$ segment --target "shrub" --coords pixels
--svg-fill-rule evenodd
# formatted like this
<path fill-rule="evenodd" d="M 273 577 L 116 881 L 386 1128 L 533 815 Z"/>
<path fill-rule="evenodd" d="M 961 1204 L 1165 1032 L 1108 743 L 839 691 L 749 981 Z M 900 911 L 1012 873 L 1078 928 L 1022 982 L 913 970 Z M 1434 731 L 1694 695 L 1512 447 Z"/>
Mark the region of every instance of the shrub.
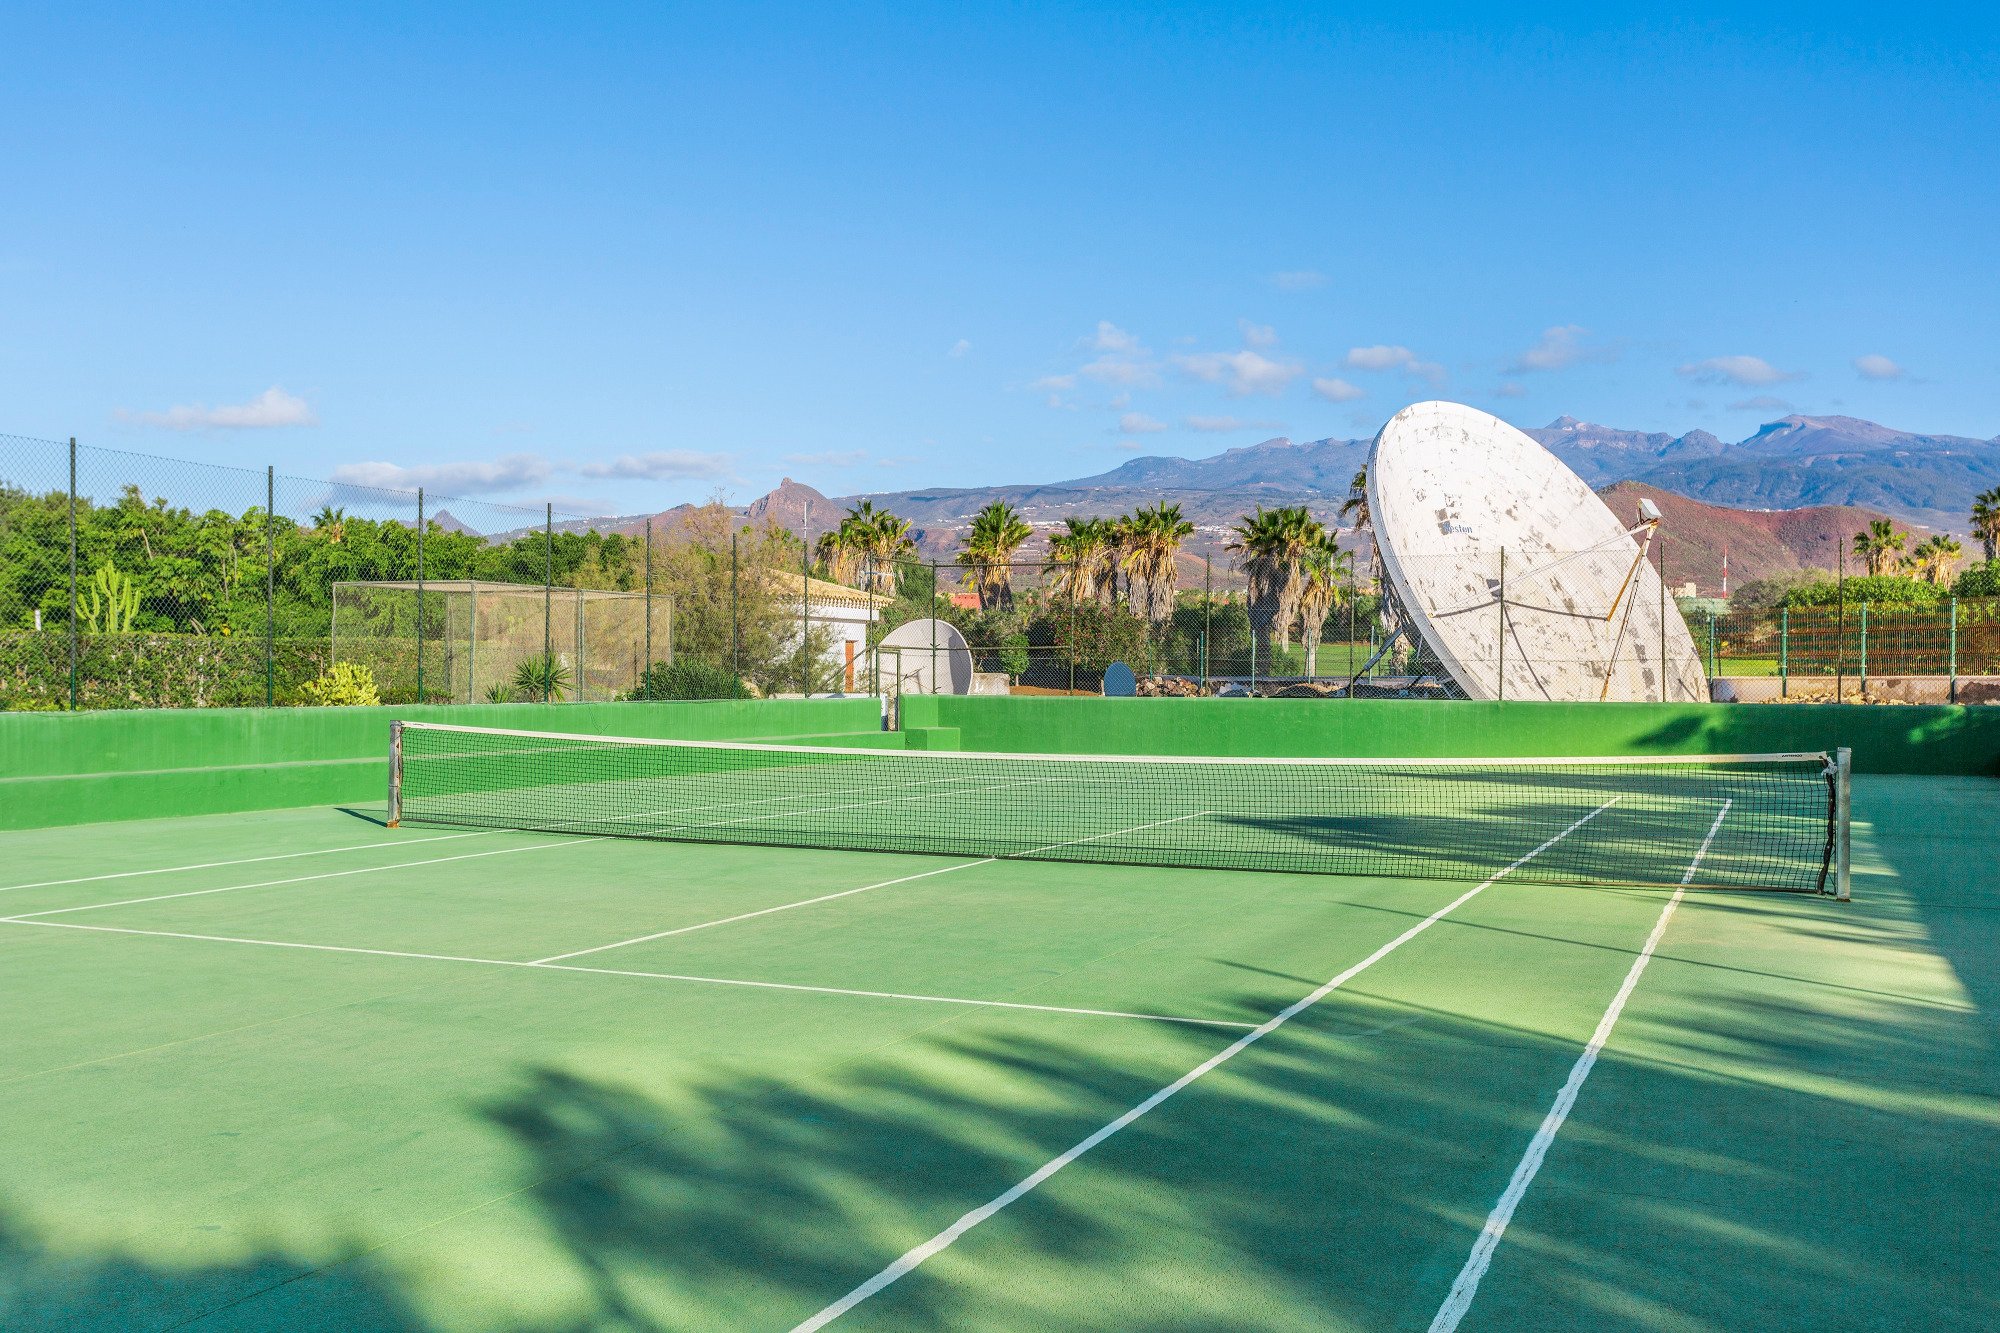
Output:
<path fill-rule="evenodd" d="M 571 690 L 574 682 L 570 668 L 558 655 L 536 655 L 523 661 L 516 668 L 511 687 L 513 694 L 528 702 L 548 702 L 562 698 Z"/>
<path fill-rule="evenodd" d="M 1971 565 L 1959 575 L 1953 586 L 1953 594 L 1961 598 L 1988 597 L 2000 596 L 2000 560 Z"/>
<path fill-rule="evenodd" d="M 744 682 L 725 667 L 696 659 L 680 659 L 671 663 L 655 664 L 644 673 L 637 688 L 625 697 L 632 700 L 745 699 L 753 696 Z"/>
<path fill-rule="evenodd" d="M 1844 584 L 1844 601 L 1849 606 L 1867 604 L 1878 607 L 1929 608 L 1938 605 L 1946 595 L 1943 590 L 1927 583 L 1901 576 L 1881 575 L 1849 578 Z M 1834 606 L 1843 599 L 1842 585 L 1832 581 L 1818 581 L 1793 588 L 1784 594 L 1781 604 L 1790 608 Z"/>
<path fill-rule="evenodd" d="M 303 701 L 310 706 L 376 706 L 381 703 L 372 673 L 365 666 L 345 661 L 334 663 L 317 678 L 304 684 L 300 691 Z"/>

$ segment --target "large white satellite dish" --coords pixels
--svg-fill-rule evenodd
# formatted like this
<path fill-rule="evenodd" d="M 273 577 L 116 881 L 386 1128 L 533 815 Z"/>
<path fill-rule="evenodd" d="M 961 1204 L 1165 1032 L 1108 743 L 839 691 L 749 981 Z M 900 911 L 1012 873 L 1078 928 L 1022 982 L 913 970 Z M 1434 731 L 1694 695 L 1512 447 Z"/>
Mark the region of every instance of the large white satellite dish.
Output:
<path fill-rule="evenodd" d="M 885 692 L 895 694 L 970 694 L 974 683 L 974 662 L 965 638 L 955 626 L 943 620 L 927 619 L 908 622 L 889 632 L 875 650 L 877 673 Z"/>
<path fill-rule="evenodd" d="M 1463 405 L 1434 401 L 1405 407 L 1377 433 L 1367 468 L 1366 492 L 1384 579 L 1385 609 L 1394 627 L 1430 653 L 1466 698 L 1582 701 L 1705 701 L 1710 697 L 1698 653 L 1679 611 L 1668 603 L 1647 552 L 1660 518 L 1649 504 L 1629 527 L 1553 454 L 1507 423 Z"/>

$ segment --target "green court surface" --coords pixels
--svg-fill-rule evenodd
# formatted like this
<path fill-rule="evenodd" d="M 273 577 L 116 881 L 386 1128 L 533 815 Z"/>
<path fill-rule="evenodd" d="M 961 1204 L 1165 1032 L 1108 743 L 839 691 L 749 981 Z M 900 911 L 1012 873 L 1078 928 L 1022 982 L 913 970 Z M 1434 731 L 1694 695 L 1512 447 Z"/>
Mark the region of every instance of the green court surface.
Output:
<path fill-rule="evenodd" d="M 1376 878 L 637 841 L 383 823 L 381 807 L 321 808 L 0 832 L 0 1326 L 9 1330 L 1348 1329 L 1992 1328 L 2000 1325 L 2000 912 L 2000 783 L 1979 777 L 1857 777 L 1853 903 L 1789 894 L 1552 884 L 1502 872 L 1547 838 L 1496 821 L 1481 834 L 1485 864 L 1457 879 Z M 1689 866 L 1712 831 L 1700 821 L 1654 832 L 1656 856 Z"/>

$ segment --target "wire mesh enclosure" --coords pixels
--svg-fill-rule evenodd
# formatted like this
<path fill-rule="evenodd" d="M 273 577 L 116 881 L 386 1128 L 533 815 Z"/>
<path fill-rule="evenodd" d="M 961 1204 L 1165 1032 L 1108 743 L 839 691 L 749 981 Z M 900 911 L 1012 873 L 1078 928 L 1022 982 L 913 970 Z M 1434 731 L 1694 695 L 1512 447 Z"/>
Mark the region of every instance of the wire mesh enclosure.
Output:
<path fill-rule="evenodd" d="M 475 580 L 407 581 L 342 581 L 332 587 L 331 659 L 365 665 L 386 695 L 434 703 L 615 701 L 637 692 L 649 664 L 671 664 L 671 599 L 643 592 L 550 587 Z"/>

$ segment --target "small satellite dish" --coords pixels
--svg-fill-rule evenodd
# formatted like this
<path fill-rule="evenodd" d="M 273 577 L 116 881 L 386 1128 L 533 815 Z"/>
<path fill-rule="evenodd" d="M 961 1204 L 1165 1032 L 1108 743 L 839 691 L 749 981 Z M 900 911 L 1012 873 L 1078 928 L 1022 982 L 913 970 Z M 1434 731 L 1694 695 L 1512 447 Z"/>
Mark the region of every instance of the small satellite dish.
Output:
<path fill-rule="evenodd" d="M 885 694 L 971 694 L 974 681 L 974 662 L 965 638 L 955 626 L 943 620 L 927 619 L 905 623 L 890 632 L 875 649 L 877 677 Z"/>
<path fill-rule="evenodd" d="M 1561 461 L 1519 430 L 1471 407 L 1434 400 L 1409 406 L 1388 421 L 1373 442 L 1365 485 L 1384 579 L 1384 608 L 1393 630 L 1435 663 L 1466 698 L 1583 701 L 1707 701 L 1709 694 L 1699 655 L 1680 613 L 1664 600 L 1662 584 L 1647 555 L 1661 519 L 1656 505 L 1642 499 L 1637 524 L 1628 527 Z"/>
<path fill-rule="evenodd" d="M 1102 692 L 1105 697 L 1135 697 L 1137 690 L 1136 678 L 1131 666 L 1121 661 L 1114 661 L 1106 668 L 1103 678 Z"/>

